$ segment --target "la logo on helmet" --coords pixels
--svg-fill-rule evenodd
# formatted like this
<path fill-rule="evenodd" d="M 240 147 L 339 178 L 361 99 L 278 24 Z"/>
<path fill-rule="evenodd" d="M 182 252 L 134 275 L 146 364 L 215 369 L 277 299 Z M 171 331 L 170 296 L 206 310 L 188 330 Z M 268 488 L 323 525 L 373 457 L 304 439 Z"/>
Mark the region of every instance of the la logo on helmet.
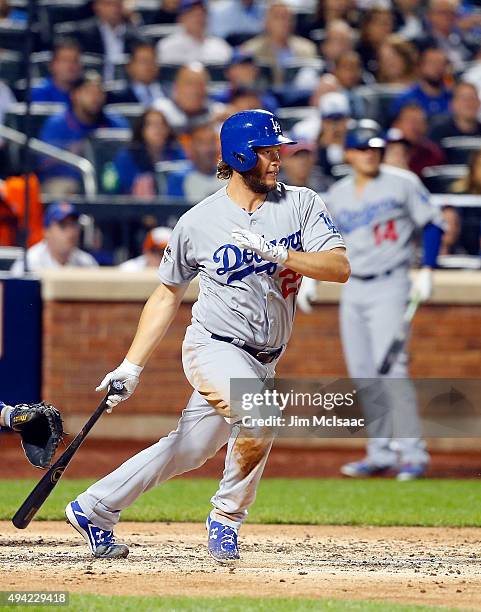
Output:
<path fill-rule="evenodd" d="M 272 123 L 273 129 L 276 134 L 280 134 L 282 131 L 281 127 L 279 122 L 277 121 L 272 117 L 270 119 Z"/>

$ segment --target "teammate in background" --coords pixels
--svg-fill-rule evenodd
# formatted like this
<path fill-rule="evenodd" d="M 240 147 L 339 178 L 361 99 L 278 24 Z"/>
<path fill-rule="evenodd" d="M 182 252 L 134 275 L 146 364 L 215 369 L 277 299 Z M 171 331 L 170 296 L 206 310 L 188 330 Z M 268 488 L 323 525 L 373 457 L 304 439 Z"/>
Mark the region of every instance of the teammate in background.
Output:
<path fill-rule="evenodd" d="M 421 270 L 410 292 L 424 301 L 430 297 L 432 290 L 432 270 L 435 266 L 441 240 L 443 223 L 441 213 L 430 204 L 429 194 L 414 173 L 381 164 L 385 142 L 370 122 L 360 121 L 346 136 L 346 162 L 351 165 L 353 173 L 331 187 L 327 197 L 329 209 L 346 242 L 352 267 L 351 279 L 343 289 L 340 307 L 341 338 L 349 375 L 357 380 L 374 378 L 390 343 L 401 325 L 402 318 L 410 293 L 409 268 L 413 254 L 413 233 L 416 228 L 422 228 L 424 253 Z M 408 377 L 406 354 L 402 354 L 387 376 L 404 380 L 382 386 L 387 402 L 387 414 L 372 421 L 369 427 L 370 438 L 365 459 L 341 467 L 343 475 L 354 477 L 368 477 L 390 469 L 397 470 L 397 480 L 410 480 L 424 475 L 429 459 L 421 434 L 414 387 Z M 375 402 L 367 390 L 362 398 L 365 411 L 369 415 L 369 402 Z"/>
<path fill-rule="evenodd" d="M 79 213 L 76 207 L 68 202 L 53 203 L 47 208 L 44 218 L 44 239 L 28 249 L 27 254 L 28 265 L 31 272 L 35 272 L 49 268 L 59 268 L 64 266 L 87 267 L 98 266 L 96 260 L 88 253 L 78 248 L 80 234 Z M 15 261 L 11 269 L 11 273 L 16 276 L 22 275 L 24 271 L 23 258 Z"/>
<path fill-rule="evenodd" d="M 143 254 L 139 256 L 126 261 L 118 267 L 124 271 L 134 272 L 150 268 L 157 268 L 160 264 L 166 247 L 172 233 L 171 229 L 167 227 L 163 227 L 159 226 L 149 231 L 143 243 Z"/>
<path fill-rule="evenodd" d="M 186 212 L 176 225 L 159 269 L 160 284 L 146 304 L 133 342 L 122 364 L 104 377 L 97 390 L 105 390 L 111 380 L 121 380 L 125 386 L 125 393 L 110 397 L 111 407 L 124 400 L 134 392 L 143 368 L 172 323 L 190 281 L 200 274 L 200 295 L 192 310 L 192 323 L 187 329 L 183 347 L 184 371 L 194 391 L 175 431 L 127 461 L 112 473 L 90 487 L 66 508 L 67 519 L 87 541 L 94 557 L 127 557 L 128 546 L 115 542 L 112 531 L 122 512 L 144 492 L 174 476 L 198 467 L 227 443 L 225 470 L 218 490 L 211 500 L 213 508 L 206 521 L 209 554 L 218 562 L 230 562 L 239 559 L 237 535 L 255 495 L 273 440 L 273 431 L 246 427 L 241 421 L 241 413 L 230 397 L 230 379 L 249 379 L 261 390 L 266 378 L 274 377 L 275 367 L 291 334 L 298 285 L 302 275 L 335 282 L 346 282 L 350 269 L 342 239 L 335 229 L 319 196 L 308 188 L 288 186 L 277 182 L 280 165 L 280 146 L 293 142 L 283 136 L 279 120 L 268 111 L 254 110 L 235 114 L 224 122 L 221 132 L 221 160 L 218 165 L 218 178 L 228 180 L 228 184 Z"/>
<path fill-rule="evenodd" d="M 43 402 L 32 404 L 19 404 L 15 406 L 8 405 L 0 400 L 0 430 L 7 429 L 13 430 L 21 436 L 22 447 L 29 462 L 36 467 L 45 468 L 49 466 L 63 435 L 63 425 L 61 416 L 58 410 L 52 406 Z"/>

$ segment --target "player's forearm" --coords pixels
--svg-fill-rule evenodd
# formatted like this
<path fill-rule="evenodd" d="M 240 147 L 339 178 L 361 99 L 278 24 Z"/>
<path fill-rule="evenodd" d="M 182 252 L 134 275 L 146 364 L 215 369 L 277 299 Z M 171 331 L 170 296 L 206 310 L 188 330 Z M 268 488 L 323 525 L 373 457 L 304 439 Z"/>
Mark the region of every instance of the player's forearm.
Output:
<path fill-rule="evenodd" d="M 143 367 L 167 331 L 176 314 L 185 291 L 186 287 L 174 289 L 161 284 L 154 292 L 146 303 L 142 312 L 134 339 L 128 352 L 126 358 L 132 363 Z"/>
<path fill-rule="evenodd" d="M 350 265 L 344 249 L 340 248 L 336 248 L 329 251 L 315 252 L 306 253 L 289 250 L 288 258 L 284 264 L 287 267 L 305 276 L 321 281 L 326 281 L 344 283 L 349 279 L 350 273 Z"/>

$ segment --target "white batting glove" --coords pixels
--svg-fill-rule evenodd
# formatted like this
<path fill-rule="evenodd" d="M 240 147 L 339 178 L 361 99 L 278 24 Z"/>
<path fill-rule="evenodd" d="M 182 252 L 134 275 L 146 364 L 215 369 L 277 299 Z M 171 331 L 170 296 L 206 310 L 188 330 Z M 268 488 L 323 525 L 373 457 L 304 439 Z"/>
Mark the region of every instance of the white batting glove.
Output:
<path fill-rule="evenodd" d="M 114 370 L 106 375 L 100 384 L 96 389 L 96 391 L 103 391 L 108 389 L 110 383 L 115 380 L 122 382 L 124 386 L 124 391 L 121 395 L 117 394 L 110 395 L 107 401 L 109 408 L 106 412 L 110 413 L 117 404 L 129 398 L 133 393 L 139 382 L 139 378 L 143 368 L 142 366 L 135 365 L 125 358 L 124 361 Z"/>
<path fill-rule="evenodd" d="M 309 315 L 312 311 L 312 301 L 316 298 L 317 292 L 317 285 L 319 281 L 308 277 L 304 277 L 301 284 L 300 289 L 297 296 L 297 304 L 301 311 Z"/>
<path fill-rule="evenodd" d="M 424 302 L 428 300 L 432 294 L 433 287 L 432 272 L 431 268 L 423 268 L 418 271 L 416 278 L 412 285 L 410 295 L 410 299 L 417 299 L 421 302 Z"/>
<path fill-rule="evenodd" d="M 15 409 L 12 406 L 4 404 L 0 401 L 0 426 L 9 427 L 10 427 L 10 418 L 11 412 Z"/>
<path fill-rule="evenodd" d="M 274 245 L 266 241 L 263 237 L 248 230 L 238 228 L 233 230 L 231 235 L 234 241 L 241 247 L 253 251 L 267 261 L 282 264 L 288 259 L 288 249 L 283 245 Z"/>

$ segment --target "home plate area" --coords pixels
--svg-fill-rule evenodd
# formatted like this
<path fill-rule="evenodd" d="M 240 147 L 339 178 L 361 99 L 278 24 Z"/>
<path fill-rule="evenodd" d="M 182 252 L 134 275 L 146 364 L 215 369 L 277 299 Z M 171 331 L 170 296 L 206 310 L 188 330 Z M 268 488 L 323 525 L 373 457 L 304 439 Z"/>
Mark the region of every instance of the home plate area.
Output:
<path fill-rule="evenodd" d="M 72 528 L 61 522 L 34 522 L 24 531 L 18 531 L 9 522 L 0 522 L 0 577 L 3 590 L 58 590 L 108 595 L 209 596 L 235 596 L 359 599 L 465 607 L 481 610 L 481 532 L 472 528 L 362 527 L 289 525 L 245 525 L 240 532 L 241 561 L 234 566 L 220 566 L 207 555 L 205 527 L 201 524 L 185 523 L 121 523 L 116 530 L 117 539 L 130 545 L 130 554 L 127 559 L 109 560 L 93 558 L 84 542 Z"/>

